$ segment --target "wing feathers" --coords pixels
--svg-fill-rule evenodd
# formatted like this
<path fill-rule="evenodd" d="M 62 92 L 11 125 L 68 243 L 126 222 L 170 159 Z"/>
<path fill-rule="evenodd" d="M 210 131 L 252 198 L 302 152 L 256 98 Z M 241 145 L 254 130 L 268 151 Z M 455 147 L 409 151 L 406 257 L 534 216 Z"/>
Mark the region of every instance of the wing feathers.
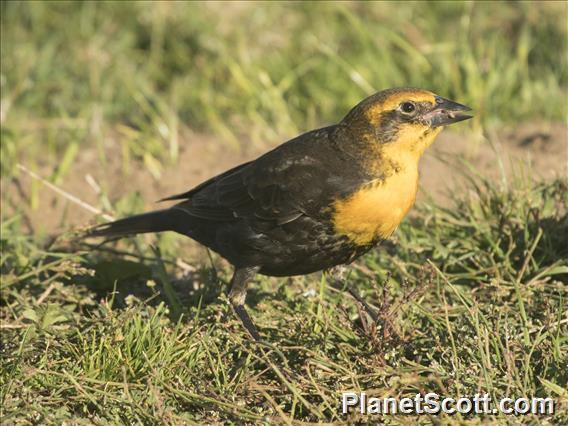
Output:
<path fill-rule="evenodd" d="M 277 148 L 254 161 L 240 165 L 207 181 L 187 192 L 169 197 L 162 200 L 185 200 L 174 207 L 190 215 L 213 221 L 231 221 L 241 219 L 266 222 L 281 225 L 295 220 L 311 211 L 315 215 L 316 200 L 323 201 L 318 205 L 325 205 L 325 200 L 319 200 L 322 196 L 322 189 L 316 182 L 327 183 L 330 175 L 329 161 L 334 159 L 335 153 L 329 150 L 329 136 L 334 128 L 330 127 L 305 134 Z"/>

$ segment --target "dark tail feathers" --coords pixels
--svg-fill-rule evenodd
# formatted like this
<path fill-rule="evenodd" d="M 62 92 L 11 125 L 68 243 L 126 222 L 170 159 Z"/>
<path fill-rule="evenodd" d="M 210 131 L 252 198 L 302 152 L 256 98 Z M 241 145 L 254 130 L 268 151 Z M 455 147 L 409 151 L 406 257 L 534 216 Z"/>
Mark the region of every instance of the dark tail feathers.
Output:
<path fill-rule="evenodd" d="M 95 226 L 85 232 L 84 237 L 98 237 L 102 236 L 109 237 L 116 237 L 153 232 L 159 232 L 173 230 L 174 226 L 174 222 L 171 209 L 165 209 L 133 216 L 107 223 Z"/>

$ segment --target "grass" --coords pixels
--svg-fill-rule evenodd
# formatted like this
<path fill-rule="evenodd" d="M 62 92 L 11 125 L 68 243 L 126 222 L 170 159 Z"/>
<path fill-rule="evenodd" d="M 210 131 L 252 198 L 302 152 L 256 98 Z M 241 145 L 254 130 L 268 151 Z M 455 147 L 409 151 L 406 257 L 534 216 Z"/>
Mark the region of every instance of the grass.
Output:
<path fill-rule="evenodd" d="M 284 280 L 259 277 L 249 295 L 250 311 L 267 342 L 263 346 L 250 341 L 225 299 L 231 269 L 215 256 L 207 263 L 192 262 L 184 240 L 168 234 L 130 239 L 98 247 L 74 243 L 51 234 L 28 232 L 28 212 L 40 209 L 39 196 L 44 187 L 32 182 L 20 204 L 8 195 L 21 181 L 16 166 L 19 161 L 60 187 L 73 180 L 84 151 L 95 152 L 94 166 L 106 172 L 118 165 L 127 178 L 131 169 L 143 167 L 157 181 L 166 168 L 177 167 L 181 150 L 195 132 L 212 133 L 228 150 L 246 150 L 248 143 L 264 149 L 300 132 L 338 120 L 352 105 L 374 90 L 401 85 L 423 86 L 475 107 L 476 117 L 468 131 L 481 136 L 490 128 L 532 121 L 556 122 L 566 119 L 567 55 L 566 3 L 347 3 L 213 4 L 98 2 L 2 2 L 1 138 L 2 198 L 1 224 L 0 349 L 1 421 L 5 424 L 111 423 L 124 424 L 358 422 L 358 416 L 342 417 L 339 410 L 341 391 L 365 391 L 371 396 L 410 396 L 423 391 L 454 397 L 487 392 L 493 397 L 553 397 L 558 404 L 554 416 L 483 417 L 435 416 L 388 418 L 390 422 L 455 423 L 473 421 L 565 424 L 568 420 L 568 344 L 567 289 L 568 179 L 534 181 L 522 175 L 500 185 L 479 173 L 466 172 L 466 184 L 444 208 L 432 201 L 421 203 L 389 242 L 354 263 L 348 279 L 379 312 L 382 323 L 373 325 L 354 301 L 320 274 Z M 123 182 L 108 182 L 100 188 L 97 207 L 120 216 L 144 208 L 139 194 L 112 199 L 112 189 Z"/>
<path fill-rule="evenodd" d="M 565 385 L 568 380 L 568 323 L 567 312 L 568 250 L 564 240 L 567 230 L 568 180 L 532 185 L 519 183 L 513 189 L 501 190 L 484 181 L 476 195 L 456 199 L 450 208 L 422 205 L 418 215 L 398 231 L 396 243 L 376 250 L 356 264 L 348 280 L 379 308 L 382 325 L 372 324 L 362 316 L 356 303 L 327 283 L 326 276 L 284 280 L 260 278 L 249 296 L 251 311 L 268 343 L 261 345 L 251 342 L 229 308 L 225 295 L 230 270 L 177 266 L 175 257 L 151 251 L 144 241 L 126 240 L 118 246 L 129 256 L 108 255 L 103 251 L 43 251 L 18 231 L 16 221 L 3 224 L 3 271 L 11 271 L 2 280 L 3 358 L 1 377 L 4 421 L 58 423 L 66 419 L 117 423 L 278 421 L 343 421 L 338 409 L 342 390 L 366 390 L 370 396 L 405 396 L 426 390 L 451 397 L 487 392 L 495 399 L 505 397 L 553 397 L 559 405 L 549 420 L 558 423 L 568 420 Z M 166 282 L 178 302 L 168 302 Z M 537 416 L 525 416 L 518 421 L 537 422 Z M 176 320 L 175 304 L 183 306 Z"/>
<path fill-rule="evenodd" d="M 2 175 L 14 174 L 14 160 L 25 156 L 34 162 L 40 149 L 43 157 L 52 161 L 63 159 L 52 178 L 63 179 L 82 145 L 97 145 L 103 166 L 108 157 L 103 146 L 108 133 L 116 133 L 127 158 L 141 159 L 155 175 L 162 162 L 177 159 L 179 148 L 178 133 L 185 126 L 218 134 L 220 141 L 237 150 L 243 138 L 257 145 L 273 144 L 302 131 L 337 121 L 362 98 L 380 89 L 398 86 L 425 87 L 475 107 L 478 125 L 528 119 L 563 120 L 568 112 L 564 100 L 568 78 L 568 59 L 559 53 L 567 50 L 567 31 L 564 18 L 568 7 L 564 2 L 478 3 L 445 2 L 406 4 L 284 3 L 257 7 L 252 4 L 203 4 L 161 3 L 153 5 L 123 2 L 48 2 L 2 2 L 2 132 Z"/>

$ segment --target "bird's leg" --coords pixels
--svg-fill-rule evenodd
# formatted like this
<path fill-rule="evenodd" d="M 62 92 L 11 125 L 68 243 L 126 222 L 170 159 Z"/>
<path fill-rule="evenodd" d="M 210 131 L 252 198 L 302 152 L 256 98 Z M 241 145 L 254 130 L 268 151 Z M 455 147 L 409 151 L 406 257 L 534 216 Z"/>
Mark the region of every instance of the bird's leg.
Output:
<path fill-rule="evenodd" d="M 332 276 L 335 282 L 336 288 L 343 290 L 346 288 L 348 292 L 357 302 L 361 304 L 367 313 L 375 323 L 379 323 L 380 319 L 378 315 L 374 309 L 360 296 L 353 286 L 346 283 L 347 268 L 343 265 L 333 268 L 332 272 Z"/>
<path fill-rule="evenodd" d="M 261 337 L 246 310 L 244 306 L 245 302 L 248 282 L 254 277 L 259 269 L 258 267 L 246 267 L 244 268 L 236 268 L 231 281 L 231 288 L 229 294 L 229 299 L 235 312 L 244 326 L 256 342 L 257 341 L 261 341 Z"/>
<path fill-rule="evenodd" d="M 371 308 L 371 307 L 356 291 L 353 287 L 349 286 L 348 285 L 347 290 L 355 300 L 361 304 L 367 313 L 375 323 L 379 323 L 380 319 L 375 310 Z"/>

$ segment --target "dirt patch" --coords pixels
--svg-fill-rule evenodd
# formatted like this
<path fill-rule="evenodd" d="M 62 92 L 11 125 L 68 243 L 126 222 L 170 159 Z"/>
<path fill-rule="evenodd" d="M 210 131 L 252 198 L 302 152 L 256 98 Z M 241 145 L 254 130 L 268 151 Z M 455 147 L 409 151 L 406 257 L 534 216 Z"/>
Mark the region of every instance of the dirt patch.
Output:
<path fill-rule="evenodd" d="M 560 176 L 568 176 L 568 124 L 531 123 L 513 128 L 503 128 L 498 131 L 492 131 L 478 138 L 469 137 L 465 134 L 457 134 L 450 131 L 444 131 L 425 155 L 421 162 L 421 189 L 418 200 L 424 199 L 427 194 L 432 195 L 436 201 L 443 204 L 448 202 L 450 194 L 458 188 L 464 180 L 459 171 L 471 166 L 480 175 L 498 181 L 515 177 L 529 177 L 534 180 L 549 179 Z"/>
<path fill-rule="evenodd" d="M 425 199 L 426 194 L 431 194 L 437 202 L 447 203 L 448 196 L 460 181 L 456 168 L 464 168 L 461 160 L 465 160 L 483 175 L 497 180 L 523 169 L 536 179 L 568 175 L 568 126 L 563 124 L 536 124 L 532 123 L 516 128 L 504 128 L 476 141 L 466 134 L 460 134 L 445 130 L 421 162 L 421 189 L 419 200 Z M 118 142 L 109 137 L 107 141 L 107 152 L 117 154 L 108 156 L 109 160 L 106 165 L 101 164 L 95 147 L 84 148 L 61 186 L 66 191 L 94 206 L 101 206 L 100 197 L 96 189 L 99 185 L 112 201 L 136 191 L 140 192 L 144 202 L 145 210 L 156 209 L 155 201 L 165 196 L 185 191 L 204 180 L 233 166 L 256 157 L 265 151 L 249 145 L 239 151 L 219 142 L 215 137 L 187 132 L 181 138 L 181 150 L 178 164 L 165 166 L 158 180 L 142 164 L 133 164 L 128 175 L 124 171 Z M 18 206 L 25 215 L 30 233 L 56 234 L 94 222 L 94 214 L 75 205 L 45 187 L 41 187 L 36 208 L 29 208 L 31 179 L 21 173 L 17 180 L 2 182 L 2 206 L 10 214 Z M 53 174 L 53 165 L 44 164 L 37 172 L 44 177 Z"/>
<path fill-rule="evenodd" d="M 93 146 L 84 147 L 76 159 L 71 170 L 65 177 L 60 188 L 93 206 L 101 207 L 101 192 L 107 195 L 111 203 L 137 191 L 144 201 L 144 210 L 159 208 L 158 200 L 167 196 L 186 191 L 206 179 L 244 161 L 256 157 L 260 152 L 239 151 L 221 143 L 212 136 L 197 134 L 188 131 L 183 135 L 178 162 L 174 165 L 164 165 L 159 178 L 153 176 L 141 161 L 133 160 L 125 172 L 119 143 L 112 137 L 105 139 L 105 149 L 108 161 L 104 164 L 100 161 L 97 148 Z M 32 210 L 30 203 L 32 179 L 24 173 L 19 173 L 18 178 L 10 181 L 2 180 L 2 205 L 14 213 L 16 205 L 26 216 L 28 224 L 33 227 L 30 231 L 49 234 L 61 232 L 91 223 L 96 219 L 94 214 L 72 203 L 41 184 L 36 205 Z M 52 164 L 42 164 L 34 171 L 39 175 L 47 177 L 53 174 L 56 167 Z"/>

